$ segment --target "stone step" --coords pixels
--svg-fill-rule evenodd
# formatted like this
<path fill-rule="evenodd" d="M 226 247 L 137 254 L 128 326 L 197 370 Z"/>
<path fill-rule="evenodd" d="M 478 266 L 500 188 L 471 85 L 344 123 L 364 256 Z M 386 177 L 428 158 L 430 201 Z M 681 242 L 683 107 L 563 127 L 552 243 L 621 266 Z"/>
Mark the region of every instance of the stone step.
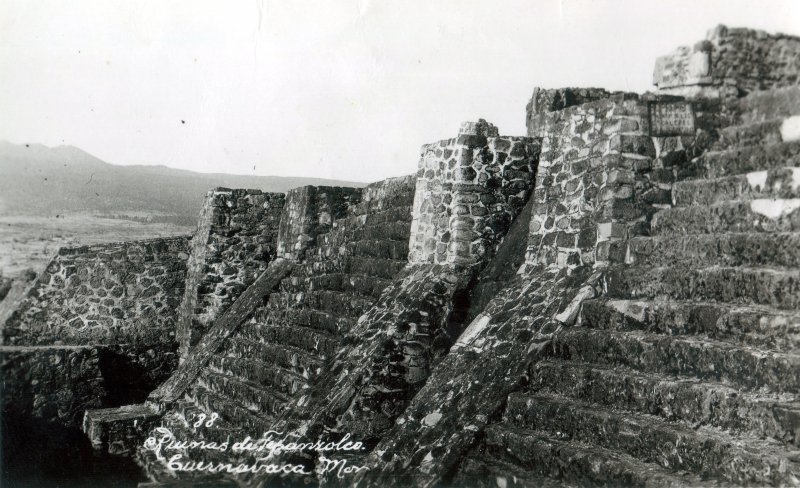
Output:
<path fill-rule="evenodd" d="M 319 356 L 291 346 L 264 343 L 237 335 L 227 340 L 223 350 L 226 356 L 242 358 L 249 358 L 265 362 L 270 362 L 287 369 L 304 378 L 313 378 L 320 372 L 324 362 Z"/>
<path fill-rule="evenodd" d="M 800 114 L 800 86 L 794 86 L 753 92 L 744 97 L 736 100 L 729 109 L 734 113 L 742 124 L 756 123 L 777 118 L 783 118 Z"/>
<path fill-rule="evenodd" d="M 795 392 L 800 386 L 800 355 L 791 353 L 779 353 L 689 336 L 669 336 L 638 331 L 621 332 L 583 327 L 573 327 L 561 331 L 552 341 L 551 357 L 609 366 L 625 366 L 638 371 L 691 377 L 751 389 L 762 388 L 776 393 Z"/>
<path fill-rule="evenodd" d="M 736 232 L 800 232 L 800 197 L 790 199 L 758 199 L 741 202 L 728 202 L 705 206 L 674 207 L 658 211 L 654 214 L 651 224 L 651 234 L 657 235 L 696 234 L 718 234 Z"/>
<path fill-rule="evenodd" d="M 739 175 L 753 172 L 785 167 L 800 167 L 800 141 L 795 140 L 768 145 L 755 145 L 719 151 L 709 151 L 692 161 L 678 168 L 678 179 L 684 179 L 694 177 L 714 178 L 733 175 Z"/>
<path fill-rule="evenodd" d="M 296 277 L 301 279 L 319 274 L 336 273 L 342 272 L 346 265 L 345 261 L 349 258 L 346 254 L 338 254 L 340 255 L 317 256 L 313 255 L 307 256 L 302 263 L 296 265 L 290 278 L 283 281 L 288 281 Z"/>
<path fill-rule="evenodd" d="M 82 424 L 82 430 L 91 442 L 94 449 L 103 451 L 115 455 L 123 455 L 128 456 L 134 453 L 136 449 L 143 441 L 142 432 L 147 430 L 161 419 L 156 408 L 146 403 L 125 405 L 113 408 L 93 409 L 85 411 Z"/>
<path fill-rule="evenodd" d="M 347 246 L 349 243 L 366 241 L 381 240 L 381 236 L 386 236 L 385 241 L 400 245 L 407 243 L 410 235 L 410 222 L 394 222 L 396 223 L 366 224 L 354 223 L 333 230 L 328 234 L 329 238 L 323 248 L 338 252 L 341 250 L 343 255 L 349 255 Z M 316 251 L 315 255 L 320 255 Z"/>
<path fill-rule="evenodd" d="M 394 223 L 399 222 L 408 222 L 409 226 L 412 219 L 412 214 L 413 200 L 408 204 L 390 207 L 386 207 L 382 210 L 372 211 L 366 214 L 366 223 L 369 224 Z"/>
<path fill-rule="evenodd" d="M 399 195 L 393 198 L 387 199 L 385 198 L 378 201 L 362 201 L 350 207 L 355 216 L 375 214 L 394 209 L 406 209 L 409 221 L 413 202 L 414 191 L 411 191 L 404 195 Z"/>
<path fill-rule="evenodd" d="M 332 356 L 340 345 L 338 338 L 328 333 L 295 324 L 275 325 L 256 322 L 247 322 L 241 326 L 239 333 L 243 337 L 271 344 L 292 346 L 316 355 L 321 358 Z"/>
<path fill-rule="evenodd" d="M 347 260 L 347 265 L 344 272 L 350 274 L 376 277 L 391 280 L 406 266 L 407 262 L 390 259 L 386 259 L 363 257 L 353 257 Z"/>
<path fill-rule="evenodd" d="M 398 261 L 406 262 L 409 253 L 408 240 L 402 241 L 392 241 L 386 240 L 372 239 L 370 240 L 351 241 L 346 244 L 349 253 L 354 256 L 387 259 Z"/>
<path fill-rule="evenodd" d="M 373 225 L 357 223 L 359 227 L 334 229 L 330 232 L 317 237 L 317 246 L 308 250 L 306 257 L 313 261 L 317 261 L 334 256 L 342 256 L 358 258 L 370 258 L 385 259 L 406 262 L 408 253 L 408 232 L 402 240 L 381 239 L 372 235 L 364 236 L 359 236 L 359 228 L 368 227 L 372 229 L 370 234 L 374 234 L 376 229 L 390 224 Z M 407 224 L 410 231 L 410 223 Z"/>
<path fill-rule="evenodd" d="M 289 293 L 299 293 L 317 290 L 344 292 L 365 299 L 377 299 L 385 287 L 392 282 L 387 279 L 364 275 L 348 274 L 337 272 L 317 274 L 302 279 L 297 277 L 282 281 L 280 287 L 282 291 Z"/>
<path fill-rule="evenodd" d="M 643 462 L 623 452 L 610 450 L 599 446 L 583 443 L 576 439 L 570 440 L 560 433 L 551 434 L 531 429 L 521 428 L 516 425 L 506 423 L 491 426 L 486 429 L 484 456 L 511 460 L 500 465 L 518 466 L 528 473 L 557 479 L 566 484 L 574 484 L 578 486 L 647 487 L 706 486 L 699 477 L 686 473 L 672 473 L 668 467 L 662 467 L 654 463 Z"/>
<path fill-rule="evenodd" d="M 296 282 L 298 278 L 312 278 L 324 274 L 333 274 L 342 273 L 348 276 L 361 276 L 391 282 L 398 273 L 406 266 L 407 261 L 401 260 L 355 256 L 351 256 L 347 254 L 334 255 L 310 256 L 301 264 L 296 267 L 292 275 L 293 279 L 283 280 L 290 282 Z"/>
<path fill-rule="evenodd" d="M 606 276 L 607 293 L 610 298 L 631 299 L 660 299 L 710 301 L 728 303 L 732 305 L 761 305 L 788 310 L 800 309 L 800 269 L 785 268 L 712 267 L 699 269 L 688 266 L 662 267 L 653 268 L 637 266 L 621 267 L 615 266 L 608 269 Z"/>
<path fill-rule="evenodd" d="M 574 361 L 544 360 L 532 367 L 530 389 L 539 393 L 545 393 L 578 399 L 616 410 L 622 409 L 659 416 L 671 421 L 680 421 L 693 425 L 708 425 L 736 432 L 748 432 L 757 436 L 771 437 L 788 444 L 800 445 L 800 403 L 794 394 L 756 394 L 744 392 L 722 384 L 650 373 L 644 374 L 617 365 L 612 368 Z M 522 408 L 518 403 L 527 401 L 526 395 L 516 395 L 509 396 L 508 412 Z"/>
<path fill-rule="evenodd" d="M 699 179 L 676 182 L 673 186 L 673 201 L 676 206 L 709 205 L 735 200 L 740 201 L 747 201 L 759 199 L 795 199 L 800 198 L 800 167 L 783 167 L 737 175 L 727 176 L 711 179 Z"/>
<path fill-rule="evenodd" d="M 370 209 L 365 208 L 359 204 L 354 213 L 342 218 L 336 220 L 333 225 L 330 233 L 345 231 L 352 231 L 357 232 L 359 228 L 368 225 L 395 224 L 399 222 L 405 222 L 410 228 L 410 223 L 412 219 L 412 205 L 405 204 L 402 202 L 398 202 L 402 204 L 395 206 L 385 206 L 379 209 L 374 208 Z"/>
<path fill-rule="evenodd" d="M 264 310 L 258 311 L 253 315 L 261 320 L 270 320 L 266 318 L 275 310 L 281 311 L 294 309 L 299 310 L 311 310 L 318 311 L 339 317 L 352 318 L 357 318 L 373 303 L 375 299 L 362 297 L 356 298 L 347 293 L 332 291 L 314 291 L 297 293 L 291 293 L 283 291 L 270 294 Z M 262 316 L 260 313 L 267 314 Z"/>
<path fill-rule="evenodd" d="M 757 122 L 731 126 L 723 128 L 718 131 L 719 138 L 711 148 L 715 150 L 723 150 L 738 147 L 743 147 L 757 145 L 767 145 L 792 141 L 796 136 L 794 128 L 800 118 L 796 116 L 789 116 L 770 119 Z"/>
<path fill-rule="evenodd" d="M 583 302 L 581 312 L 581 325 L 592 328 L 617 331 L 639 330 L 656 334 L 679 335 L 701 335 L 715 340 L 732 342 L 744 345 L 787 352 L 800 352 L 800 313 L 778 310 L 767 307 L 751 306 L 734 306 L 724 303 L 685 301 L 659 301 L 596 299 Z"/>
<path fill-rule="evenodd" d="M 559 434 L 566 441 L 578 441 L 614 451 L 621 451 L 645 463 L 653 463 L 671 470 L 684 470 L 702 477 L 721 479 L 738 484 L 773 485 L 796 484 L 800 479 L 799 452 L 790 450 L 778 442 L 743 436 L 733 437 L 726 433 L 707 427 L 692 429 L 676 423 L 669 423 L 657 417 L 629 412 L 612 411 L 590 404 L 557 396 L 536 394 L 528 396 L 525 401 L 514 404 L 514 409 L 508 408 L 505 419 L 513 426 Z"/>
<path fill-rule="evenodd" d="M 227 356 L 213 356 L 209 362 L 207 368 L 215 372 L 229 375 L 240 378 L 245 381 L 282 394 L 290 397 L 300 390 L 306 387 L 309 380 L 291 370 L 278 366 L 273 363 L 247 358 L 239 358 Z"/>
<path fill-rule="evenodd" d="M 624 262 L 629 265 L 661 267 L 679 265 L 698 267 L 717 266 L 748 266 L 752 267 L 765 266 L 795 268 L 800 267 L 800 233 L 789 232 L 779 233 L 745 233 L 664 235 L 640 237 L 635 237 L 629 240 Z"/>
<path fill-rule="evenodd" d="M 256 322 L 270 322 L 280 324 L 292 324 L 299 325 L 330 334 L 334 336 L 337 336 L 351 329 L 355 319 L 344 317 L 338 317 L 332 314 L 308 308 L 282 308 L 266 309 L 257 314 L 253 315 Z"/>
<path fill-rule="evenodd" d="M 328 291 L 315 291 L 306 292 L 301 294 L 287 294 L 283 295 L 275 293 L 270 295 L 271 306 L 290 308 L 305 308 L 319 311 L 342 317 L 358 318 L 362 314 L 369 308 L 375 300 L 371 298 L 365 298 L 342 292 Z M 277 303 L 272 304 L 273 300 Z"/>
<path fill-rule="evenodd" d="M 206 387 L 203 382 L 198 381 L 187 393 L 186 397 L 201 407 L 203 411 L 217 413 L 226 424 L 235 426 L 239 429 L 246 432 L 266 432 L 269 428 L 273 421 L 273 417 L 265 412 L 259 412 L 246 408 L 237 401 L 235 395 L 225 394 L 220 394 Z"/>
<path fill-rule="evenodd" d="M 531 470 L 520 466 L 513 461 L 502 459 L 498 456 L 488 459 L 488 454 L 470 454 L 461 461 L 458 472 L 450 486 L 477 488 L 570 488 L 576 486 L 559 479 L 538 476 Z"/>
<path fill-rule="evenodd" d="M 376 224 L 369 224 L 357 226 L 355 229 L 347 229 L 342 233 L 343 237 L 351 241 L 362 240 L 385 239 L 395 241 L 408 241 L 410 233 L 410 226 L 411 222 L 408 220 L 393 222 L 384 222 Z"/>
<path fill-rule="evenodd" d="M 290 398 L 285 395 L 272 391 L 230 375 L 218 373 L 205 369 L 198 378 L 198 384 L 219 396 L 227 398 L 250 411 L 257 414 L 272 416 L 280 412 Z M 222 412 L 217 412 L 222 416 Z"/>

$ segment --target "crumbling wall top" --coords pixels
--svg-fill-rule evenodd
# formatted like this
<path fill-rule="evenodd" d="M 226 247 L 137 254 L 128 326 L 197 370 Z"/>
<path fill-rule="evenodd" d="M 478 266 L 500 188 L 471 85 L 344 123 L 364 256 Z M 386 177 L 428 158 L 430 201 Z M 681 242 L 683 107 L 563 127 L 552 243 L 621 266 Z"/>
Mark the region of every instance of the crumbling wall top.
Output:
<path fill-rule="evenodd" d="M 499 133 L 498 128 L 484 119 L 480 119 L 476 122 L 467 121 L 462 123 L 459 131 L 459 135 L 476 135 L 486 137 L 498 137 Z"/>
<path fill-rule="evenodd" d="M 500 136 L 496 127 L 482 119 L 477 122 L 463 123 L 458 137 L 423 146 L 418 170 L 412 220 L 409 261 L 415 263 L 473 265 L 488 259 L 527 200 L 533 186 L 533 179 L 539 154 L 539 142 L 536 138 Z"/>
<path fill-rule="evenodd" d="M 660 92 L 689 96 L 709 96 L 738 97 L 753 91 L 796 85 L 800 71 L 800 38 L 783 34 L 769 34 L 763 31 L 741 28 L 730 28 L 720 25 L 708 32 L 706 38 L 692 45 L 680 47 L 670 54 L 657 58 L 654 72 L 653 81 Z"/>

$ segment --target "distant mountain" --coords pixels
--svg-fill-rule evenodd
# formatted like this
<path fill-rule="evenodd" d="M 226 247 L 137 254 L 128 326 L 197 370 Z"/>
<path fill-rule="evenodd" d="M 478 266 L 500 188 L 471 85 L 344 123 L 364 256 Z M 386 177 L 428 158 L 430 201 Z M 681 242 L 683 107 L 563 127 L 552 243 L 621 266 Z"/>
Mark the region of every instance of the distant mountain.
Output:
<path fill-rule="evenodd" d="M 121 166 L 109 164 L 78 148 L 70 146 L 48 147 L 38 144 L 19 145 L 0 141 L 0 215 L 21 215 L 52 216 L 79 213 L 87 213 L 101 216 L 190 225 L 196 222 L 205 193 L 214 187 L 247 188 L 273 192 L 284 192 L 292 188 L 307 185 L 350 186 L 361 187 L 364 183 L 322 179 L 317 178 L 207 174 L 169 168 L 164 166 Z"/>

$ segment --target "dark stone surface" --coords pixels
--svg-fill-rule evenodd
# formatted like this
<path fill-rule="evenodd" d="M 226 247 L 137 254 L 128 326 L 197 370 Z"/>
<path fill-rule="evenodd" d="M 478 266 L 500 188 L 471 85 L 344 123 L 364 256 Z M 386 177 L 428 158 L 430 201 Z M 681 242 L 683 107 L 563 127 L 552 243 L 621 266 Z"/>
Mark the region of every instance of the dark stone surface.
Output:
<path fill-rule="evenodd" d="M 608 97 L 611 93 L 601 88 L 574 88 L 544 89 L 536 87 L 526 109 L 526 124 L 528 137 L 541 137 L 547 129 L 543 116 L 548 112 L 558 111 L 569 107 Z"/>
<path fill-rule="evenodd" d="M 178 305 L 183 291 L 188 253 L 188 237 L 178 237 L 60 249 L 7 320 L 3 328 L 4 343 L 8 345 L 91 344 L 136 344 L 140 346 L 152 345 L 158 349 L 165 347 L 165 338 L 174 344 Z"/>
<path fill-rule="evenodd" d="M 690 93 L 689 88 L 699 89 L 705 88 L 709 94 L 721 92 L 736 96 L 756 91 L 798 85 L 800 38 L 782 34 L 769 34 L 763 31 L 741 28 L 730 28 L 720 25 L 708 32 L 706 40 L 691 47 L 683 46 L 671 54 L 657 58 L 653 82 L 662 91 L 670 93 Z"/>
<path fill-rule="evenodd" d="M 192 247 L 181 337 L 203 336 L 175 374 L 151 395 L 151 403 L 89 411 L 83 426 L 100 448 L 130 454 L 153 426 L 165 426 L 182 435 L 193 435 L 187 421 L 200 413 L 218 412 L 220 425 L 202 438 L 219 441 L 272 429 L 335 440 L 348 433 L 366 443 L 366 450 L 346 458 L 371 469 L 341 481 L 329 475 L 279 481 L 336 486 L 563 486 L 793 485 L 800 479 L 799 319 L 797 141 L 782 119 L 800 113 L 796 87 L 733 99 L 755 88 L 781 86 L 796 80 L 795 38 L 719 28 L 708 40 L 659 63 L 659 83 L 694 97 L 688 101 L 668 93 L 637 95 L 594 89 L 537 90 L 528 109 L 529 137 L 503 137 L 486 121 L 465 125 L 459 137 L 423 146 L 419 174 L 354 189 L 305 187 L 283 196 L 220 188 L 212 195 Z M 73 425 L 82 405 L 105 407 L 129 403 L 171 366 L 142 358 L 173 358 L 165 352 L 141 353 L 108 346 L 93 353 L 69 349 L 18 357 L 46 382 L 17 381 L 19 412 Z M 650 115 L 678 106 L 693 109 L 692 129 L 660 132 Z M 161 268 L 134 263 L 144 301 L 160 296 Z M 61 279 L 77 287 L 104 288 L 101 276 L 81 277 L 81 269 L 65 265 Z M 153 454 L 138 448 L 136 455 L 153 480 L 172 479 Z M 107 288 L 111 321 L 125 318 L 125 286 Z M 186 485 L 231 481 L 191 474 L 175 481 Z M 275 479 L 239 477 L 240 485 L 272 484 Z M 41 371 L 43 362 L 67 361 L 77 365 Z M 310 456 L 288 457 L 311 468 L 321 460 Z M 202 460 L 223 461 L 231 457 L 212 453 Z M 24 377 L 28 366 L 10 368 Z"/>
<path fill-rule="evenodd" d="M 285 197 L 283 193 L 264 193 L 259 190 L 235 190 L 220 188 L 208 192 L 201 212 L 197 229 L 191 241 L 185 290 L 181 302 L 178 326 L 176 330 L 182 356 L 187 355 L 191 348 L 218 317 L 225 312 L 244 290 L 251 285 L 277 255 L 277 238 Z"/>
<path fill-rule="evenodd" d="M 169 379 L 149 395 L 148 401 L 158 405 L 168 405 L 181 397 L 208 361 L 216 352 L 226 338 L 233 334 L 238 326 L 249 317 L 252 312 L 289 272 L 293 266 L 291 262 L 284 259 L 279 258 L 272 261 L 263 273 L 215 323 L 212 327 L 201 339 L 199 347 L 195 349 L 184 359 L 179 367 Z"/>

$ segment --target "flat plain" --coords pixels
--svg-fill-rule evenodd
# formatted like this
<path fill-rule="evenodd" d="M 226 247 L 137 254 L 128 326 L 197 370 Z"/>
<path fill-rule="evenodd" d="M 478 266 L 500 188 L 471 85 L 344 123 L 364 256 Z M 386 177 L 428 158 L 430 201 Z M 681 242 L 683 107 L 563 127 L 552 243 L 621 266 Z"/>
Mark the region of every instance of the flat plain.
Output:
<path fill-rule="evenodd" d="M 126 241 L 171 236 L 191 234 L 195 227 L 164 222 L 152 223 L 102 217 L 89 214 L 73 214 L 56 217 L 0 215 L 0 276 L 15 278 L 31 267 L 35 272 L 44 267 L 60 247 L 88 245 L 110 242 Z"/>

